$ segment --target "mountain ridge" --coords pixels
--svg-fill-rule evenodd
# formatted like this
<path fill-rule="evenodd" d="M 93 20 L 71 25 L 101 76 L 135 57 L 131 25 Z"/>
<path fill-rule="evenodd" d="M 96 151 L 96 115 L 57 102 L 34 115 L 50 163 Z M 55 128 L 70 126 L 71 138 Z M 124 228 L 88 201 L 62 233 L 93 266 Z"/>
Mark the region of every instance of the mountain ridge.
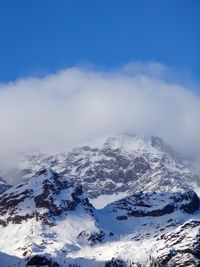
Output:
<path fill-rule="evenodd" d="M 80 185 L 71 178 L 62 176 L 49 169 L 43 169 L 30 178 L 3 193 L 0 198 L 0 226 L 2 237 L 0 244 L 0 251 L 18 257 L 15 262 L 19 266 L 25 266 L 28 262 L 41 261 L 51 262 L 52 266 L 67 266 L 71 264 L 76 264 L 82 266 L 106 266 L 111 259 L 117 257 L 125 262 L 131 261 L 132 266 L 139 264 L 143 266 L 151 266 L 151 261 L 164 262 L 169 258 L 173 244 L 173 239 L 176 231 L 185 233 L 184 245 L 186 249 L 182 251 L 180 245 L 177 249 L 177 253 L 182 253 L 187 259 L 192 252 L 193 257 L 190 262 L 194 261 L 200 265 L 200 260 L 196 254 L 198 238 L 196 232 L 200 230 L 199 207 L 200 200 L 194 191 L 178 192 L 174 193 L 170 192 L 142 192 L 133 194 L 109 204 L 104 208 L 99 210 L 94 208 L 89 202 Z M 163 243 L 166 237 L 169 244 L 163 251 Z M 172 255 L 170 260 L 177 260 Z M 194 234 L 188 237 L 189 232 Z M 142 256 L 141 251 L 147 254 Z M 184 263 L 181 259 L 180 266 Z M 177 243 L 182 243 L 180 239 Z M 157 252 L 153 250 L 157 247 Z M 187 231 L 185 230 L 187 224 Z"/>
<path fill-rule="evenodd" d="M 144 137 L 128 134 L 109 137 L 97 146 L 83 146 L 66 153 L 54 155 L 28 154 L 21 161 L 17 169 L 10 171 L 14 175 L 22 177 L 19 183 L 11 187 L 2 179 L 3 188 L 0 197 L 0 226 L 2 239 L 0 243 L 0 250 L 5 254 L 0 254 L 0 261 L 2 256 L 2 263 L 8 256 L 8 262 L 13 262 L 20 267 L 43 264 L 54 267 L 77 266 L 106 267 L 110 266 L 127 267 L 140 266 L 145 267 L 160 266 L 173 267 L 192 266 L 200 266 L 200 220 L 199 197 L 195 192 L 199 185 L 199 179 L 197 173 L 189 162 L 182 158 L 159 137 L 151 136 Z M 3 267 L 10 267 L 6 262 Z"/>
<path fill-rule="evenodd" d="M 168 145 L 159 137 L 151 136 L 140 136 L 128 134 L 110 136 L 103 141 L 97 142 L 99 146 L 84 146 L 76 148 L 69 152 L 55 155 L 30 154 L 22 158 L 16 170 L 13 170 L 12 177 L 28 178 L 41 169 L 49 167 L 58 173 L 72 177 L 82 185 L 84 191 L 90 199 L 96 199 L 102 195 L 113 196 L 113 200 L 117 199 L 117 195 L 122 196 L 141 191 L 173 191 L 190 189 L 195 191 L 199 190 L 200 181 L 196 170 L 189 161 L 183 159 Z M 4 177 L 8 176 L 5 173 Z"/>

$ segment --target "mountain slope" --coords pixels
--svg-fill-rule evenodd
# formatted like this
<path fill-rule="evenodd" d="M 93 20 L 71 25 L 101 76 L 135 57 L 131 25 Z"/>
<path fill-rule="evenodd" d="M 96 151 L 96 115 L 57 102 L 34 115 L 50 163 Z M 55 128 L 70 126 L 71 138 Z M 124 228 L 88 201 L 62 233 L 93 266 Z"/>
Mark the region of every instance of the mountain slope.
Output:
<path fill-rule="evenodd" d="M 93 214 L 93 208 L 84 195 L 80 186 L 75 184 L 71 179 L 58 175 L 52 171 L 44 169 L 28 180 L 6 191 L 0 198 L 0 216 L 1 234 L 0 251 L 21 257 L 27 257 L 35 253 L 52 253 L 58 250 L 67 250 L 69 246 L 73 246 L 73 240 L 77 238 L 78 234 L 87 229 L 89 232 L 98 230 Z"/>
<path fill-rule="evenodd" d="M 199 199 L 197 195 L 193 190 L 199 189 L 198 165 L 182 158 L 176 153 L 160 138 L 152 136 L 144 137 L 126 134 L 109 137 L 95 144 L 74 149 L 71 152 L 49 156 L 37 153 L 26 155 L 17 167 L 4 174 L 4 178 L 10 173 L 16 181 L 20 177 L 21 182 L 10 188 L 2 179 L 0 186 L 0 219 L 0 229 L 1 233 L 0 250 L 4 267 L 19 266 L 44 264 L 55 267 L 59 266 L 64 267 L 74 264 L 81 267 L 136 266 L 148 267 L 157 266 L 176 267 L 191 266 L 200 266 L 200 222 Z M 5 264 L 7 258 L 9 264 Z"/>
<path fill-rule="evenodd" d="M 113 258 L 119 258 L 125 262 L 131 261 L 133 267 L 139 262 L 144 267 L 150 266 L 151 261 L 164 262 L 175 262 L 180 261 L 175 266 L 184 266 L 185 262 L 195 262 L 199 265 L 199 237 L 198 233 L 200 226 L 199 197 L 192 191 L 188 191 L 172 193 L 171 192 L 137 193 L 121 199 L 112 203 L 100 210 L 95 209 L 89 202 L 82 189 L 73 179 L 57 174 L 50 169 L 43 169 L 34 176 L 8 190 L 0 196 L 0 228 L 1 234 L 0 251 L 17 257 L 15 263 L 22 267 L 26 262 L 33 263 L 45 262 L 50 266 L 67 266 L 71 264 L 79 264 L 79 266 L 103 266 Z M 172 249 L 176 252 L 171 256 Z M 180 258 L 180 252 L 184 257 Z M 4 267 L 10 267 L 6 263 Z"/>

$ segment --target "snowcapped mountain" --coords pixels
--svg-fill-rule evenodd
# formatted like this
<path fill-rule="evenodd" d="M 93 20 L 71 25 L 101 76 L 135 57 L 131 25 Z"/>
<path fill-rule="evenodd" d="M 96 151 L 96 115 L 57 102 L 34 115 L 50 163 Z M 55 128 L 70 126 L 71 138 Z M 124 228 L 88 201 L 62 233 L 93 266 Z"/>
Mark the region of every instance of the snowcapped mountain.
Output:
<path fill-rule="evenodd" d="M 43 169 L 31 178 L 9 189 L 0 196 L 0 226 L 1 236 L 0 247 L 3 265 L 4 267 L 13 266 L 30 266 L 34 265 L 43 266 L 69 266 L 75 264 L 74 266 L 110 266 L 111 262 L 122 262 L 127 264 L 118 266 L 150 266 L 156 262 L 164 266 L 185 266 L 185 261 L 191 264 L 187 266 L 200 266 L 199 245 L 200 214 L 199 207 L 199 197 L 192 191 L 188 191 L 173 193 L 169 192 L 137 193 L 114 202 L 99 210 L 95 209 L 89 202 L 82 189 L 73 179 L 57 174 L 50 169 Z M 166 265 L 172 262 L 176 262 L 176 265 Z"/>
<path fill-rule="evenodd" d="M 0 228 L 1 235 L 0 248 L 0 267 L 21 266 L 44 266 L 63 267 L 67 266 L 82 267 L 109 267 L 113 266 L 124 267 L 140 266 L 144 267 L 161 266 L 171 267 L 194 266 L 200 266 L 200 200 L 194 191 L 199 192 L 198 165 L 182 158 L 160 138 L 152 136 L 145 137 L 129 134 L 121 134 L 112 136 L 89 145 L 76 148 L 69 152 L 55 155 L 45 155 L 38 153 L 30 154 L 23 157 L 17 167 L 4 174 L 3 178 L 10 175 L 17 180 L 20 176 L 20 182 L 11 187 L 3 180 L 0 180 L 0 190 Z"/>
<path fill-rule="evenodd" d="M 83 146 L 66 153 L 54 155 L 45 155 L 37 153 L 29 155 L 21 159 L 21 161 L 18 165 L 18 169 L 12 172 L 12 177 L 29 177 L 42 168 L 51 168 L 58 173 L 72 177 L 79 181 L 82 186 L 84 191 L 94 204 L 102 206 L 109 203 L 110 201 L 115 200 L 132 193 L 143 191 L 177 191 L 189 189 L 198 190 L 200 183 L 196 170 L 192 167 L 191 162 L 184 160 L 169 147 L 161 138 L 153 136 L 142 137 L 130 134 L 122 134 L 109 137 L 90 146 Z M 9 174 L 4 174 L 6 178 Z"/>
<path fill-rule="evenodd" d="M 99 211 L 99 217 L 102 223 L 103 227 L 107 227 L 107 231 L 112 229 L 113 236 L 118 236 L 117 245 L 114 249 L 111 245 L 110 250 L 114 253 L 113 257 L 122 259 L 128 264 L 125 266 L 137 266 L 138 261 L 143 266 L 200 266 L 200 244 L 199 235 L 200 231 L 199 208 L 199 200 L 196 194 L 191 191 L 179 193 L 138 193 L 122 199 L 110 204 L 103 209 Z"/>
<path fill-rule="evenodd" d="M 75 184 L 72 179 L 58 175 L 49 169 L 44 169 L 28 180 L 18 185 L 7 190 L 0 198 L 0 217 L 1 235 L 0 250 L 8 254 L 26 258 L 35 253 L 45 253 L 50 254 L 58 251 L 62 252 L 67 251 L 74 246 L 73 242 L 82 231 L 86 231 L 90 235 L 90 231 L 95 232 L 99 232 L 93 214 L 93 207 L 83 193 L 81 186 Z"/>

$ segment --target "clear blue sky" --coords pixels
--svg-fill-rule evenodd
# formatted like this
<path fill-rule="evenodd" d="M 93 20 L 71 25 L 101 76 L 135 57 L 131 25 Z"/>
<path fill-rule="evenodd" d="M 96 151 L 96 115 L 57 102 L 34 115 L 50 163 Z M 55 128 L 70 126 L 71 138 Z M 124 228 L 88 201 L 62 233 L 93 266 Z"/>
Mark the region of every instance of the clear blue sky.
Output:
<path fill-rule="evenodd" d="M 156 61 L 180 68 L 185 68 L 192 72 L 200 80 L 200 0 L 195 0 L 0 0 L 0 82 L 11 80 L 30 75 L 42 75 L 83 62 L 90 62 L 100 68 L 115 68 L 132 61 Z"/>

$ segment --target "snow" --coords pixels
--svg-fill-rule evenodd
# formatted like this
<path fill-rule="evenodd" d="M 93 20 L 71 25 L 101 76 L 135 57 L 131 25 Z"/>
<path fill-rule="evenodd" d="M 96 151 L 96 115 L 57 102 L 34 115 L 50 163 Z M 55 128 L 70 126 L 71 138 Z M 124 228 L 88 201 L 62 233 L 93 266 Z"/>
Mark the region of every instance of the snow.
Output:
<path fill-rule="evenodd" d="M 101 209 L 105 207 L 105 206 L 109 204 L 126 196 L 127 196 L 127 192 L 122 193 L 121 191 L 121 193 L 110 195 L 101 195 L 98 197 L 93 199 L 89 199 L 91 204 L 97 209 Z"/>
<path fill-rule="evenodd" d="M 136 181 L 127 182 L 128 190 L 123 191 L 117 190 L 123 186 L 123 182 L 115 182 L 109 178 L 102 180 L 96 180 L 86 184 L 91 190 L 99 190 L 100 187 L 105 188 L 108 182 L 115 183 L 116 192 L 111 194 L 103 194 L 89 199 L 95 208 L 91 207 L 92 213 L 84 203 L 86 195 L 79 195 L 80 202 L 74 210 L 65 211 L 59 216 L 49 216 L 54 225 L 48 225 L 34 217 L 23 221 L 19 224 L 9 222 L 6 227 L 0 226 L 1 237 L 0 248 L 0 267 L 9 267 L 22 261 L 18 266 L 24 267 L 23 254 L 27 250 L 27 256 L 39 254 L 49 256 L 63 267 L 70 263 L 78 263 L 82 266 L 104 267 L 105 262 L 114 257 L 139 262 L 145 267 L 149 265 L 149 256 L 160 257 L 166 254 L 171 248 L 178 249 L 188 248 L 197 238 L 200 226 L 184 228 L 186 224 L 195 220 L 200 221 L 200 212 L 189 214 L 179 209 L 178 204 L 173 212 L 155 217 L 151 216 L 135 217 L 126 215 L 133 210 L 147 212 L 161 209 L 172 202 L 172 192 L 183 191 L 184 186 L 192 186 L 200 195 L 200 190 L 190 164 L 186 164 L 180 159 L 175 156 L 167 146 L 159 140 L 156 145 L 152 146 L 152 137 L 143 137 L 129 134 L 123 135 L 119 134 L 109 138 L 100 140 L 93 144 L 93 148 L 88 149 L 75 149 L 73 155 L 75 164 L 71 168 L 72 178 L 63 177 L 70 185 L 67 190 L 60 190 L 51 196 L 53 202 L 58 208 L 63 208 L 65 201 L 72 200 L 72 193 L 77 185 L 74 180 L 84 182 L 86 172 L 100 164 L 103 169 L 103 161 L 113 159 L 103 154 L 101 149 L 108 147 L 113 150 L 119 149 L 121 154 L 131 161 L 136 157 L 142 156 L 152 167 Z M 30 178 L 33 173 L 44 167 L 48 166 L 54 161 L 53 170 L 59 173 L 66 172 L 69 153 L 55 155 L 49 156 L 41 154 L 36 154 L 31 158 L 26 158 L 22 160 L 20 168 L 30 168 L 31 172 L 25 176 L 25 180 L 18 186 L 7 190 L 2 196 L 14 194 L 19 200 L 25 190 L 31 190 L 29 195 L 19 204 L 13 214 L 21 215 L 38 213 L 45 214 L 49 211 L 43 208 L 37 208 L 33 199 L 43 192 L 43 182 L 47 179 L 50 183 L 55 183 L 50 169 L 44 174 Z M 143 199 L 143 206 L 139 205 L 137 199 L 131 194 L 140 191 L 157 191 L 159 192 L 149 194 L 147 198 Z M 88 241 L 87 236 L 101 232 L 105 233 L 102 241 Z M 176 235 L 184 237 L 183 241 L 173 244 Z M 12 209 L 0 218 L 6 220 L 11 214 Z M 86 232 L 86 238 L 77 238 L 81 232 Z M 77 169 L 81 164 L 86 166 L 77 174 Z M 116 219 L 121 216 L 127 216 L 127 219 Z M 164 235 L 167 241 L 160 237 Z M 108 168 L 108 173 L 113 170 Z M 182 204 L 187 203 L 185 199 Z"/>

